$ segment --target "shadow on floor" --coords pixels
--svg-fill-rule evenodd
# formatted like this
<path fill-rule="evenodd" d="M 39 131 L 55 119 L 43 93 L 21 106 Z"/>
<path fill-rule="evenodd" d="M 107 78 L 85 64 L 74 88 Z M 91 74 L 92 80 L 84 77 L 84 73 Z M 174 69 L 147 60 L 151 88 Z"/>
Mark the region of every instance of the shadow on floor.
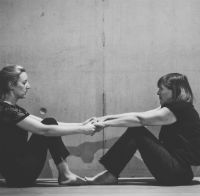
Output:
<path fill-rule="evenodd" d="M 131 185 L 152 186 L 160 186 L 154 178 L 119 178 L 119 181 L 117 186 L 124 185 Z M 31 186 L 32 187 L 61 187 L 63 186 L 59 186 L 56 179 L 38 179 L 36 183 Z M 190 185 L 185 185 L 183 186 L 200 185 L 200 181 L 198 180 L 193 180 Z M 5 180 L 1 179 L 0 180 L 0 188 L 3 187 L 7 188 L 7 183 L 6 185 Z M 86 186 L 91 186 L 89 185 L 88 185 Z M 15 186 L 14 188 L 16 188 Z"/>
<path fill-rule="evenodd" d="M 58 184 L 56 179 L 38 179 L 35 184 L 34 184 L 30 186 L 27 187 L 59 187 L 60 185 Z M 0 188 L 3 187 L 7 188 L 8 187 L 5 181 L 4 179 L 0 179 Z M 16 187 L 9 187 L 10 188 L 18 188 Z M 19 188 L 21 188 L 20 186 Z"/>
<path fill-rule="evenodd" d="M 119 185 L 135 185 L 150 186 L 162 186 L 153 178 L 120 178 L 118 184 Z M 183 186 L 199 185 L 200 185 L 200 181 L 198 180 L 194 180 L 190 183 L 192 184 L 186 185 Z"/>

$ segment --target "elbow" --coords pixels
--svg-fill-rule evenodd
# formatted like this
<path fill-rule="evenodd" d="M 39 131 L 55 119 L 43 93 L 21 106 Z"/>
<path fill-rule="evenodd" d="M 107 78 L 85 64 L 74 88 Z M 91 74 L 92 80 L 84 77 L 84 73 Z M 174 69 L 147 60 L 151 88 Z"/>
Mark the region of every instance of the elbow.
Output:
<path fill-rule="evenodd" d="M 145 119 L 139 116 L 137 116 L 138 122 L 138 124 L 142 126 L 146 126 L 148 124 Z"/>
<path fill-rule="evenodd" d="M 48 129 L 41 131 L 41 135 L 48 137 L 51 136 L 55 136 L 53 135 L 52 135 L 51 131 Z"/>
<path fill-rule="evenodd" d="M 50 125 L 44 125 L 41 129 L 40 131 L 41 135 L 48 137 L 58 136 L 62 136 L 55 128 L 54 126 Z"/>
<path fill-rule="evenodd" d="M 52 134 L 51 135 L 51 130 L 50 129 L 46 127 L 42 127 L 39 131 L 38 134 L 44 136 L 51 136 Z"/>
<path fill-rule="evenodd" d="M 131 117 L 126 119 L 126 125 L 131 126 L 129 127 L 134 126 L 145 126 L 145 122 L 146 123 L 144 119 L 142 117 L 134 115 L 133 118 L 131 115 Z"/>
<path fill-rule="evenodd" d="M 37 130 L 37 134 L 43 136 L 48 136 L 48 131 L 41 129 L 38 131 Z"/>

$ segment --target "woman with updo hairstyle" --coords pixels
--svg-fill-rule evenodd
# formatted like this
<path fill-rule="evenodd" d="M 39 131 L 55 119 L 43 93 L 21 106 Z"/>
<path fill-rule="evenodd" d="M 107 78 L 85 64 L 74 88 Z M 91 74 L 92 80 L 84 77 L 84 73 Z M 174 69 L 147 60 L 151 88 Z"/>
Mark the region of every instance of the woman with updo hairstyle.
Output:
<path fill-rule="evenodd" d="M 95 128 L 90 119 L 82 123 L 70 123 L 58 122 L 53 118 L 40 119 L 41 118 L 28 113 L 24 108 L 20 107 L 17 103 L 19 99 L 24 99 L 30 87 L 27 74 L 24 68 L 19 65 L 10 65 L 2 68 L 0 72 L 0 172 L 5 179 L 8 186 L 13 186 L 17 187 L 30 186 L 35 183 L 41 172 L 45 163 L 48 149 L 58 170 L 58 183 L 61 185 L 80 185 L 85 183 L 84 179 L 71 172 L 67 163 L 67 159 L 69 153 L 62 140 L 61 136 L 76 134 L 82 134 L 89 135 L 93 134 Z M 28 132 L 32 133 L 32 134 L 28 141 Z"/>
<path fill-rule="evenodd" d="M 145 164 L 152 175 L 160 185 L 165 185 L 169 186 L 178 185 L 185 185 L 190 184 L 193 178 L 193 174 L 191 166 L 196 165 L 200 165 L 200 122 L 199 115 L 193 105 L 193 94 L 187 78 L 185 75 L 178 73 L 170 73 L 163 76 L 157 81 L 158 90 L 157 94 L 160 101 L 160 106 L 155 109 L 143 112 L 133 112 L 113 115 L 109 115 L 97 118 L 96 121 L 95 126 L 103 128 L 110 127 L 129 127 L 125 132 L 100 160 L 100 162 L 106 170 L 92 177 L 85 177 L 88 184 L 116 184 L 121 172 L 138 149 Z M 158 139 L 145 126 L 161 126 Z"/>

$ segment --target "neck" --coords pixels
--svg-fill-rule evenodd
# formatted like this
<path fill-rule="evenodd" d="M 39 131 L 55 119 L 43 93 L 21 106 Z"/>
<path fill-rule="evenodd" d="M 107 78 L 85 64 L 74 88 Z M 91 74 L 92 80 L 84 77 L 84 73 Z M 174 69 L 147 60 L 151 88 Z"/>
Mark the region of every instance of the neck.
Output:
<path fill-rule="evenodd" d="M 16 105 L 17 101 L 18 101 L 14 96 L 10 95 L 6 95 L 3 101 L 12 105 Z"/>

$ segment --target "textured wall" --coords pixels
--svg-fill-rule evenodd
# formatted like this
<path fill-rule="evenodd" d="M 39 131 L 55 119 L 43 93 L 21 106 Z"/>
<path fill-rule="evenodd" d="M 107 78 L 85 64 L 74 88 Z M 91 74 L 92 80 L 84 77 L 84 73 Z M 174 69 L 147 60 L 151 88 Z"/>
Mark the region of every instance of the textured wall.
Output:
<path fill-rule="evenodd" d="M 200 54 L 200 0 L 83 0 L 33 0 L 0 0 L 0 66 L 11 63 L 21 64 L 27 69 L 32 87 L 26 100 L 20 102 L 29 112 L 42 117 L 51 116 L 56 117 L 59 121 L 80 122 L 92 116 L 99 116 L 103 114 L 145 110 L 158 106 L 156 82 L 160 76 L 169 72 L 181 72 L 187 75 L 193 88 L 196 99 L 195 105 L 200 112 L 200 76 Z M 69 159 L 69 166 L 80 175 L 91 175 L 101 170 L 98 160 L 105 151 L 116 141 L 117 137 L 124 132 L 124 128 L 114 129 L 110 128 L 92 137 L 79 135 L 63 138 L 72 155 Z M 140 158 L 138 153 L 124 171 L 122 175 L 129 176 L 136 176 L 149 175 Z M 55 166 L 49 156 L 42 177 L 56 176 Z M 47 114 L 43 115 L 39 112 L 42 107 L 47 109 Z M 158 128 L 151 128 L 154 133 L 158 134 Z"/>

